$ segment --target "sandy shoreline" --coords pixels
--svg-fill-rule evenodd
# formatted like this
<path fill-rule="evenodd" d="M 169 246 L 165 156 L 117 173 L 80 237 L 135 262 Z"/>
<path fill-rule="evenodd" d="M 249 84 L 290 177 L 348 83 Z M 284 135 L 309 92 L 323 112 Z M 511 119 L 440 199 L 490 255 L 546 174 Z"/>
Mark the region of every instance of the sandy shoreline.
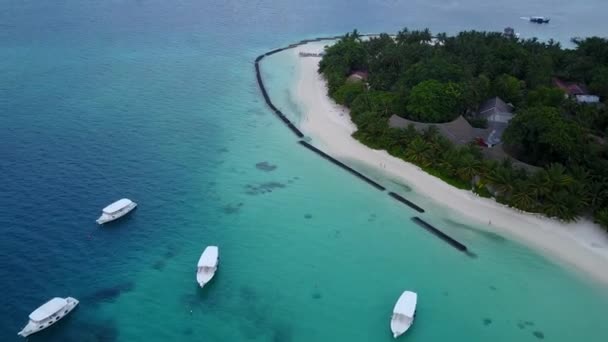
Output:
<path fill-rule="evenodd" d="M 372 150 L 350 136 L 357 129 L 350 119 L 347 109 L 334 103 L 328 96 L 325 82 L 317 72 L 320 58 L 310 57 L 302 58 L 297 56 L 300 51 L 313 52 L 322 50 L 324 44 L 314 43 L 297 47 L 284 53 L 293 53 L 298 68 L 298 82 L 292 90 L 293 96 L 299 103 L 303 116 L 299 126 L 304 133 L 312 139 L 312 143 L 338 159 L 355 161 L 383 173 L 387 176 L 411 185 L 414 191 L 478 223 L 487 229 L 502 233 L 538 250 L 549 257 L 592 276 L 596 280 L 608 285 L 608 272 L 604 272 L 608 264 L 608 235 L 599 227 L 591 222 L 584 220 L 574 223 L 566 224 L 555 220 L 515 211 L 490 199 L 481 198 L 468 191 L 457 189 L 421 170 L 416 166 L 391 156 L 386 151 Z"/>

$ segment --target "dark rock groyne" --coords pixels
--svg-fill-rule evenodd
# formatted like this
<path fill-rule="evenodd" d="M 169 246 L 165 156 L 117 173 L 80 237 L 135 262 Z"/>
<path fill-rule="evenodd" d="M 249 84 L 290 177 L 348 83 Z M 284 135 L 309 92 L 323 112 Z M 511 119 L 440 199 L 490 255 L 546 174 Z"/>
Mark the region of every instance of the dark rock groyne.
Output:
<path fill-rule="evenodd" d="M 363 180 L 377 189 L 381 191 L 385 191 L 385 187 L 384 187 L 366 176 L 355 170 L 345 164 L 334 158 L 317 148 L 305 141 L 300 141 L 299 143 L 310 150 L 321 156 L 325 159 L 342 168 Z"/>
<path fill-rule="evenodd" d="M 454 239 L 433 226 L 425 221 L 418 217 L 413 217 L 412 220 L 413 221 L 423 228 L 424 228 L 432 233 L 455 248 L 463 252 L 468 252 L 468 248 L 463 244 Z"/>
<path fill-rule="evenodd" d="M 424 213 L 426 211 L 420 207 L 412 202 L 401 196 L 393 192 L 389 192 L 389 195 L 398 201 L 403 203 L 408 206 L 417 211 L 420 213 Z"/>

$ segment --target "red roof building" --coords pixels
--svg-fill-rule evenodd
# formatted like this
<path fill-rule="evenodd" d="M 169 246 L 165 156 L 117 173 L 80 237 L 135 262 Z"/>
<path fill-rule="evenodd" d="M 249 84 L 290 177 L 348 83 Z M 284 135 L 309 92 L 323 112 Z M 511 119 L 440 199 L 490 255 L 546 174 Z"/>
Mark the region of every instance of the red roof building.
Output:
<path fill-rule="evenodd" d="M 557 78 L 553 78 L 553 84 L 557 87 L 561 89 L 567 94 L 570 96 L 583 95 L 588 95 L 588 93 L 587 89 L 584 85 L 576 83 L 563 81 Z"/>
<path fill-rule="evenodd" d="M 566 82 L 561 80 L 557 78 L 553 78 L 553 84 L 565 92 L 566 96 L 574 99 L 580 103 L 595 103 L 599 102 L 599 97 L 595 95 L 591 95 L 587 89 L 583 84 L 571 82 Z"/>

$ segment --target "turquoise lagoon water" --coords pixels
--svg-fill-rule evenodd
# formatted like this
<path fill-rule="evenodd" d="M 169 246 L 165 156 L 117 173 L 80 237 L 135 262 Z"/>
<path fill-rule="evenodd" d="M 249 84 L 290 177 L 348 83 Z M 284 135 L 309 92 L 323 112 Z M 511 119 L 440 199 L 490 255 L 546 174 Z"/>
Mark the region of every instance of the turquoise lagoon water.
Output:
<path fill-rule="evenodd" d="M 483 230 L 401 187 L 400 192 L 424 203 L 428 219 L 471 247 L 478 257 L 466 257 L 411 223 L 412 211 L 296 144 L 296 139 L 265 106 L 255 82 L 252 60 L 260 53 L 308 37 L 341 33 L 356 27 L 361 31 L 393 31 L 405 26 L 452 32 L 462 29 L 500 29 L 511 24 L 524 35 L 566 40 L 571 36 L 606 33 L 604 18 L 608 5 L 598 1 L 575 4 L 548 1 L 489 4 L 473 1 L 381 1 L 372 5 L 364 1 L 153 1 L 1 1 L 0 19 L 0 255 L 0 279 L 5 293 L 0 300 L 0 341 L 14 341 L 29 312 L 51 296 L 73 296 L 82 300 L 79 308 L 60 324 L 28 339 L 42 341 L 391 341 L 388 325 L 391 308 L 402 289 L 414 289 L 421 294 L 416 326 L 401 339 L 411 341 L 607 341 L 608 296 L 606 289 L 508 239 Z M 294 78 L 287 61 L 278 57 L 264 61 L 263 72 L 274 100 L 292 116 L 298 113 L 286 90 Z M 222 264 L 215 281 L 202 291 L 194 281 L 195 264 L 203 248 L 211 243 L 220 245 Z M 100 230 L 93 222 L 104 205 L 126 195 L 141 205 L 127 218 Z M 542 27 L 523 22 L 518 17 L 536 14 L 553 16 L 552 24 Z M 271 166 L 255 167 L 263 161 Z"/>

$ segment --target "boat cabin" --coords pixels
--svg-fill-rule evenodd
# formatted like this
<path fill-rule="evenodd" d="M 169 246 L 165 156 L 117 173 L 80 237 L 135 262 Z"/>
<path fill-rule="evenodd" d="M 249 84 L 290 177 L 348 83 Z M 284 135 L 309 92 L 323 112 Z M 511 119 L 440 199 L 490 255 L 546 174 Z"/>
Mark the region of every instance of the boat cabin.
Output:
<path fill-rule="evenodd" d="M 130 206 L 133 202 L 129 199 L 123 198 L 109 205 L 102 210 L 104 214 L 112 215 Z"/>
<path fill-rule="evenodd" d="M 208 246 L 204 251 L 201 256 L 197 265 L 198 271 L 209 271 L 214 269 L 217 267 L 219 258 L 218 259 L 219 252 L 217 246 Z"/>
<path fill-rule="evenodd" d="M 394 310 L 393 317 L 396 319 L 412 320 L 415 314 L 417 302 L 417 294 L 413 292 L 407 291 L 402 294 L 402 295 L 399 299 L 396 305 Z"/>
<path fill-rule="evenodd" d="M 55 297 L 44 304 L 38 308 L 29 315 L 30 320 L 33 322 L 39 323 L 49 318 L 58 313 L 68 305 L 68 302 L 63 298 Z M 65 308 L 65 313 L 69 312 Z"/>

